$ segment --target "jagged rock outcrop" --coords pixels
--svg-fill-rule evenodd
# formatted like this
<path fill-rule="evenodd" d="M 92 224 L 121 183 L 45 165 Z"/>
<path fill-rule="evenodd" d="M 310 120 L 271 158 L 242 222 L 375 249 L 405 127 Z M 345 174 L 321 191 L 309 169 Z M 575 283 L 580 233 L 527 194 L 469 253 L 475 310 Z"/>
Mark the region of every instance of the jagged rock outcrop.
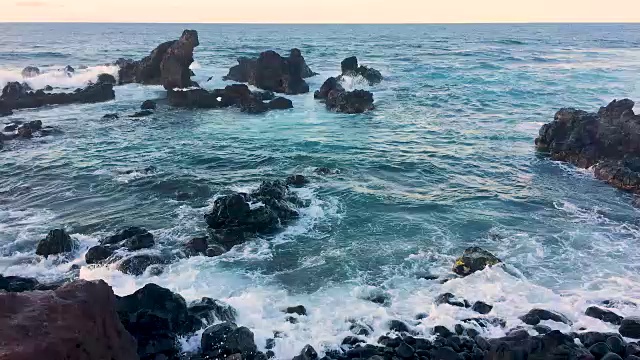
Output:
<path fill-rule="evenodd" d="M 328 110 L 344 113 L 353 114 L 366 112 L 375 108 L 374 104 L 373 93 L 363 90 L 346 91 L 342 86 L 337 78 L 329 77 L 323 84 L 320 89 L 314 93 L 314 98 L 323 100 Z"/>
<path fill-rule="evenodd" d="M 51 105 L 60 105 L 78 103 L 93 103 L 109 101 L 115 99 L 115 94 L 112 83 L 106 83 L 98 82 L 76 91 L 72 93 L 46 93 L 42 90 L 30 91 L 22 84 L 15 82 L 9 82 L 3 89 L 0 99 L 0 113 L 7 115 L 14 109 L 35 108 Z"/>
<path fill-rule="evenodd" d="M 17 293 L 0 292 L 0 359 L 13 360 L 54 359 L 85 360 L 101 359 L 120 360 L 133 360 L 138 359 L 136 352 L 136 341 L 124 328 L 116 312 L 116 298 L 109 286 L 103 281 L 89 282 L 80 280 L 65 285 L 53 291 L 32 291 Z"/>
<path fill-rule="evenodd" d="M 274 51 L 269 50 L 261 53 L 257 59 L 242 57 L 238 59 L 238 64 L 230 69 L 224 80 L 229 80 L 248 83 L 262 89 L 279 93 L 292 94 L 308 93 L 309 89 L 309 85 L 303 80 L 316 74 L 309 69 L 299 49 L 292 49 L 289 56 L 285 58 Z"/>
<path fill-rule="evenodd" d="M 478 247 L 472 247 L 466 249 L 461 257 L 458 258 L 455 263 L 453 268 L 453 272 L 461 276 L 468 276 L 475 272 L 483 270 L 486 267 L 496 265 L 502 261 L 486 250 Z"/>
<path fill-rule="evenodd" d="M 341 70 L 342 74 L 338 78 L 339 81 L 343 76 L 361 76 L 368 81 L 369 85 L 374 85 L 380 83 L 383 79 L 383 77 L 379 71 L 369 67 L 361 65 L 359 66 L 357 58 L 355 56 L 344 59 L 341 63 Z"/>
<path fill-rule="evenodd" d="M 66 233 L 64 229 L 54 229 L 49 232 L 45 239 L 41 240 L 37 245 L 36 254 L 42 256 L 47 257 L 51 255 L 55 255 L 72 251 L 76 245 L 74 240 Z"/>
<path fill-rule="evenodd" d="M 170 90 L 177 88 L 187 88 L 194 85 L 190 79 L 191 75 L 191 71 L 189 67 L 193 61 L 193 49 L 199 45 L 198 33 L 194 30 L 185 30 L 179 40 L 169 41 L 161 44 L 146 57 L 138 61 L 134 61 L 129 59 L 119 59 L 115 64 L 119 66 L 119 84 L 138 83 L 150 85 L 163 85 L 165 89 Z"/>
<path fill-rule="evenodd" d="M 225 87 L 224 89 L 217 89 L 210 91 L 201 88 L 185 90 L 169 91 L 168 96 L 169 104 L 174 107 L 191 108 L 201 108 L 208 109 L 232 107 L 237 107 L 243 112 L 254 114 L 263 113 L 269 110 L 287 109 L 294 107 L 291 101 L 282 97 L 273 98 L 273 93 L 267 92 L 251 92 L 247 85 L 241 84 L 234 84 Z M 265 100 L 271 100 L 266 103 Z"/>
<path fill-rule="evenodd" d="M 535 142 L 538 150 L 549 153 L 552 159 L 571 163 L 582 168 L 588 168 L 593 166 L 596 177 L 621 189 L 636 192 L 640 191 L 640 116 L 633 112 L 634 102 L 628 99 L 615 100 L 595 113 L 591 113 L 571 108 L 565 108 L 558 111 L 551 123 L 543 125 Z"/>

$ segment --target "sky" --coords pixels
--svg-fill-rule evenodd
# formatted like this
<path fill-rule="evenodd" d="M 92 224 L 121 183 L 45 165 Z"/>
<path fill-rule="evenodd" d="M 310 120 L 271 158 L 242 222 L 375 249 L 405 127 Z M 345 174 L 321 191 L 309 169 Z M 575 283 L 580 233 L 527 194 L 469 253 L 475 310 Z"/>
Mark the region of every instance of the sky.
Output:
<path fill-rule="evenodd" d="M 235 1 L 221 0 L 19 0 L 0 0 L 0 22 L 154 22 L 197 23 L 463 23 L 508 22 L 640 22 L 640 0 L 399 0 L 241 0 Z"/>

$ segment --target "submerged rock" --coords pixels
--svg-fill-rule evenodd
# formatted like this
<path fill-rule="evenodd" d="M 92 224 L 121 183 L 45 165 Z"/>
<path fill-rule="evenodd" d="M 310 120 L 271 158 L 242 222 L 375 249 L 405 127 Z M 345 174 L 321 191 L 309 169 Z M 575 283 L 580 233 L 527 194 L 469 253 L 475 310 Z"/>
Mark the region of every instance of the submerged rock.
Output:
<path fill-rule="evenodd" d="M 163 85 L 165 89 L 170 90 L 177 88 L 187 88 L 193 85 L 192 81 L 190 80 L 191 74 L 189 67 L 193 61 L 193 49 L 199 45 L 198 33 L 194 30 L 184 30 L 179 40 L 164 42 L 152 51 L 150 55 L 139 61 L 120 59 L 115 64 L 119 66 L 119 78 L 120 84 L 134 83 L 138 83 L 150 85 Z"/>
<path fill-rule="evenodd" d="M 42 256 L 47 257 L 50 255 L 58 255 L 56 254 L 71 252 L 75 246 L 74 242 L 64 229 L 54 229 L 49 232 L 45 239 L 41 240 L 37 245 L 36 254 Z"/>
<path fill-rule="evenodd" d="M 24 68 L 21 73 L 22 77 L 26 78 L 30 78 L 35 77 L 41 74 L 41 72 L 39 68 L 34 66 L 28 66 Z"/>
<path fill-rule="evenodd" d="M 341 63 L 341 67 L 342 75 L 339 77 L 346 76 L 361 76 L 367 80 L 370 85 L 374 85 L 380 83 L 383 79 L 383 77 L 379 71 L 362 65 L 359 66 L 357 58 L 354 56 L 344 59 Z"/>
<path fill-rule="evenodd" d="M 151 115 L 153 115 L 153 111 L 149 110 L 142 110 L 128 116 L 130 118 L 138 118 L 145 117 Z"/>
<path fill-rule="evenodd" d="M 155 101 L 151 100 L 147 100 L 143 102 L 141 106 L 141 110 L 155 110 L 157 107 L 157 105 Z"/>
<path fill-rule="evenodd" d="M 489 252 L 479 247 L 472 247 L 465 250 L 462 256 L 456 260 L 453 268 L 453 272 L 461 276 L 467 276 L 475 272 L 483 270 L 486 267 L 496 265 L 502 261 Z"/>
<path fill-rule="evenodd" d="M 2 349 L 0 357 L 4 359 L 20 360 L 41 359 L 97 359 L 126 360 L 137 359 L 135 340 L 124 328 L 116 312 L 116 298 L 111 289 L 104 281 L 89 282 L 80 280 L 61 287 L 53 291 L 24 292 L 19 294 L 0 292 L 0 342 Z"/>
<path fill-rule="evenodd" d="M 120 116 L 116 113 L 110 113 L 106 114 L 101 118 L 106 119 L 118 119 L 119 117 Z"/>
<path fill-rule="evenodd" d="M 222 79 L 248 83 L 262 89 L 279 93 L 294 94 L 299 94 L 309 92 L 308 84 L 302 79 L 316 75 L 309 69 L 299 49 L 292 49 L 289 57 L 285 58 L 273 51 L 266 51 L 260 54 L 257 59 L 253 59 L 242 57 L 237 60 L 239 64 L 231 68 L 228 74 Z"/>
<path fill-rule="evenodd" d="M 549 153 L 552 159 L 571 163 L 583 168 L 588 168 L 594 166 L 596 177 L 609 183 L 618 188 L 636 192 L 640 190 L 640 116 L 634 114 L 633 110 L 634 102 L 628 99 L 615 100 L 595 113 L 591 113 L 571 108 L 565 108 L 558 111 L 551 123 L 543 125 L 535 142 L 538 150 Z"/>
<path fill-rule="evenodd" d="M 526 314 L 520 317 L 520 320 L 529 325 L 539 325 L 540 321 L 544 321 L 549 320 L 566 324 L 571 325 L 572 323 L 567 317 L 559 313 L 552 311 L 541 309 L 532 309 Z"/>

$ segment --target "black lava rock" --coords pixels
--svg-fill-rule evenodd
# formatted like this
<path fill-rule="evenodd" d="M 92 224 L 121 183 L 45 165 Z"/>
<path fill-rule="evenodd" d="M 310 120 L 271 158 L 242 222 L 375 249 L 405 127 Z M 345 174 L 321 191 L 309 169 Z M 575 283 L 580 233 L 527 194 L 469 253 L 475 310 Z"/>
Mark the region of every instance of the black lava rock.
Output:
<path fill-rule="evenodd" d="M 290 314 L 296 314 L 298 315 L 305 316 L 307 315 L 307 311 L 305 307 L 302 305 L 297 305 L 299 306 L 287 307 L 289 308 L 285 309 L 285 313 Z"/>
<path fill-rule="evenodd" d="M 623 317 L 609 310 L 602 309 L 595 306 L 590 306 L 585 312 L 586 315 L 603 321 L 609 323 L 616 325 L 620 325 L 622 321 Z"/>
<path fill-rule="evenodd" d="M 622 336 L 635 339 L 640 339 L 640 317 L 628 317 L 621 320 L 621 325 L 619 329 L 619 332 Z"/>
<path fill-rule="evenodd" d="M 88 264 L 96 264 L 101 262 L 107 259 L 112 255 L 114 251 L 109 247 L 101 245 L 93 247 L 89 249 L 85 255 L 85 262 Z"/>
<path fill-rule="evenodd" d="M 493 306 L 485 303 L 481 301 L 478 301 L 473 304 L 472 309 L 472 310 L 481 314 L 486 314 L 490 313 L 493 308 Z"/>
<path fill-rule="evenodd" d="M 540 321 L 549 320 L 564 323 L 570 325 L 573 323 L 563 315 L 559 313 L 547 310 L 541 309 L 532 309 L 525 315 L 520 317 L 520 320 L 529 325 L 539 325 Z"/>
<path fill-rule="evenodd" d="M 49 232 L 45 239 L 41 240 L 37 245 L 36 254 L 42 256 L 47 257 L 50 255 L 54 255 L 68 252 L 72 251 L 75 246 L 74 242 L 68 234 L 62 229 L 54 229 Z"/>

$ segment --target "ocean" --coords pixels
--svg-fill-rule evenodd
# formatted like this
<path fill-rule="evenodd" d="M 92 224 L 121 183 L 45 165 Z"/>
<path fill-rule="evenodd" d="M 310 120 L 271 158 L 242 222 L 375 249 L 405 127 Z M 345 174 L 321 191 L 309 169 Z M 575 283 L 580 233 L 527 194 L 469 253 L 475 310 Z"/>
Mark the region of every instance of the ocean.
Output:
<path fill-rule="evenodd" d="M 167 94 L 161 86 L 126 85 L 116 87 L 116 101 L 16 111 L 2 122 L 39 120 L 62 133 L 29 141 L 8 141 L 0 152 L 0 273 L 55 281 L 79 275 L 82 279 L 104 279 L 122 296 L 152 282 L 177 292 L 190 301 L 206 296 L 223 300 L 238 309 L 238 323 L 254 331 L 259 348 L 276 330 L 283 334 L 274 351 L 279 359 L 291 359 L 306 343 L 323 350 L 339 346 L 353 321 L 362 321 L 374 328 L 367 341 L 375 343 L 390 319 L 413 319 L 420 312 L 429 316 L 414 325 L 426 335 L 434 325 L 450 326 L 475 314 L 468 309 L 434 305 L 434 297 L 448 291 L 471 301 L 481 300 L 494 305 L 493 315 L 507 320 L 507 328 L 486 328 L 486 336 L 503 336 L 506 330 L 522 324 L 517 318 L 535 306 L 561 312 L 573 320 L 573 326 L 550 322 L 552 328 L 567 331 L 615 331 L 614 326 L 583 315 L 587 306 L 603 300 L 640 301 L 640 218 L 631 196 L 595 179 L 591 171 L 556 162 L 536 152 L 533 142 L 541 125 L 552 120 L 557 109 L 570 106 L 594 112 L 614 99 L 640 99 L 640 24 L 434 25 L 229 25 L 185 24 L 6 24 L 0 24 L 0 85 L 22 79 L 20 72 L 27 65 L 37 66 L 45 73 L 25 81 L 35 88 L 47 85 L 70 90 L 86 85 L 103 72 L 118 74 L 113 62 L 120 57 L 140 59 L 162 42 L 178 38 L 184 29 L 198 30 L 201 44 L 196 48 L 193 79 L 206 88 L 225 87 L 222 77 L 240 56 L 254 56 L 270 48 L 284 54 L 297 47 L 318 76 L 308 79 L 312 93 L 290 96 L 295 109 L 250 115 L 232 109 L 184 110 L 161 105 L 155 115 L 142 119 L 101 119 L 105 113 L 134 113 L 145 99 L 160 100 Z M 273 236 L 256 238 L 217 258 L 194 257 L 173 262 L 159 275 L 128 276 L 109 266 L 85 266 L 84 253 L 101 239 L 128 225 L 144 226 L 156 236 L 157 249 L 175 249 L 187 240 L 205 233 L 204 215 L 219 195 L 256 188 L 262 180 L 282 179 L 291 174 L 307 175 L 312 184 L 295 191 L 312 205 L 301 210 L 301 217 Z M 351 55 L 382 72 L 386 80 L 372 87 L 359 79 L 349 79 L 346 88 L 370 90 L 374 94 L 376 110 L 353 116 L 329 112 L 312 96 L 327 77 L 340 74 L 340 61 Z M 446 282 L 420 278 L 427 274 L 446 277 L 457 257 L 469 246 L 480 246 L 496 254 L 507 264 Z M 34 256 L 35 245 L 50 229 L 63 227 L 82 244 L 70 263 Z M 299 304 L 306 306 L 310 315 L 293 324 L 286 321 L 281 308 Z M 362 299 L 379 290 L 391 295 L 391 305 L 383 306 Z M 326 176 L 313 174 L 317 167 L 329 167 L 338 173 Z M 636 308 L 622 303 L 616 311 L 632 316 Z M 77 69 L 71 78 L 58 70 L 68 64 Z M 187 201 L 176 201 L 177 191 L 193 194 Z M 193 348 L 199 341 L 185 338 L 183 349 Z M 72 264 L 80 265 L 79 274 L 69 269 Z"/>

